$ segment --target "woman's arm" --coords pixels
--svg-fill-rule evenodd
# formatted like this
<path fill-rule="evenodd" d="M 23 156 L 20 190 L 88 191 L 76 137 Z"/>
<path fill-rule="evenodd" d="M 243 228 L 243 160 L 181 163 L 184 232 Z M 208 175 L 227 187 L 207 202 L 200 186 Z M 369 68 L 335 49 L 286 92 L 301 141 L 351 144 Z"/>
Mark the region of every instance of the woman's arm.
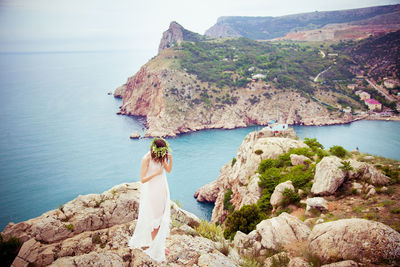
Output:
<path fill-rule="evenodd" d="M 163 162 L 163 166 L 165 170 L 169 173 L 171 172 L 172 168 L 172 155 L 170 154 L 168 154 L 168 162 L 166 161 Z"/>
<path fill-rule="evenodd" d="M 162 174 L 162 169 L 159 171 L 155 173 L 148 176 L 145 176 L 148 170 L 149 162 L 149 158 L 147 157 L 142 160 L 141 173 L 141 182 L 144 183 L 148 182 L 149 181 L 155 177 Z"/>

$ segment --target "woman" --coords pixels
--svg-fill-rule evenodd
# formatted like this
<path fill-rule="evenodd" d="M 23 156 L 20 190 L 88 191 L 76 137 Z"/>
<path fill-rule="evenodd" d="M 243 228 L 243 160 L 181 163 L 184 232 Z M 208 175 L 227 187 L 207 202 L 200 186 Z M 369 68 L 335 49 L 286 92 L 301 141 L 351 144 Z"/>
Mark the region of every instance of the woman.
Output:
<path fill-rule="evenodd" d="M 168 185 L 164 170 L 170 173 L 172 169 L 172 155 L 168 153 L 169 149 L 168 143 L 163 138 L 154 138 L 151 144 L 149 152 L 142 158 L 141 175 L 141 193 L 140 198 L 138 220 L 133 234 L 129 242 L 130 248 L 137 248 L 148 247 L 145 251 L 150 257 L 159 262 L 165 260 L 165 254 L 169 252 L 165 247 L 165 242 L 166 238 L 169 234 L 170 214 L 170 198 Z"/>

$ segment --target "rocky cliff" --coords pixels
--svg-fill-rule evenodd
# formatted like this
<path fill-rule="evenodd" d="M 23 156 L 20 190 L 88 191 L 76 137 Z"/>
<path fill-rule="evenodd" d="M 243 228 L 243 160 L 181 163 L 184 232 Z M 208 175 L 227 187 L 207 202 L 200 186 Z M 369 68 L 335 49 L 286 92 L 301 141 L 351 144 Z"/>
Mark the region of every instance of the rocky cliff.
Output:
<path fill-rule="evenodd" d="M 212 37 L 244 37 L 259 40 L 267 40 L 276 38 L 280 38 L 301 41 L 312 41 L 358 39 L 367 37 L 371 34 L 373 35 L 398 30 L 400 27 L 398 13 L 399 9 L 399 5 L 393 5 L 389 6 L 381 6 L 364 8 L 347 10 L 314 12 L 275 17 L 222 17 L 218 19 L 217 23 L 205 32 L 205 35 Z"/>

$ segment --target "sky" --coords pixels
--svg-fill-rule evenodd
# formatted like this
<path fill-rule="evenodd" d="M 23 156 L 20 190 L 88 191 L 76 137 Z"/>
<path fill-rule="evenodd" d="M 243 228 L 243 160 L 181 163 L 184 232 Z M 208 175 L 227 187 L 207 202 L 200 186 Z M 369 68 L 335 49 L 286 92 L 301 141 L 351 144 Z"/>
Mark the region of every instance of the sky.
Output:
<path fill-rule="evenodd" d="M 278 16 L 299 13 L 318 11 L 338 10 L 382 5 L 399 4 L 400 0 L 272 0 L 145 0 L 44 0 L 0 0 L 0 52 L 23 51 L 76 51 L 99 50 L 152 50 L 156 54 L 162 33 L 167 30 L 171 21 L 176 21 L 189 30 L 203 34 L 209 28 L 214 25 L 220 16 Z"/>

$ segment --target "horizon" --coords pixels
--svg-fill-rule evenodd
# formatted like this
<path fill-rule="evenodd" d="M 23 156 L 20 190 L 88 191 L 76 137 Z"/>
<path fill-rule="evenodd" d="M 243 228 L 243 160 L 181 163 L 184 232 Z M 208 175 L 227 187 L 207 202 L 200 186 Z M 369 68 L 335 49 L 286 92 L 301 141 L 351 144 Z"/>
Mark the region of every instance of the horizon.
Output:
<path fill-rule="evenodd" d="M 133 2 L 126 0 L 119 1 L 117 6 L 110 4 L 105 0 L 98 1 L 90 0 L 83 3 L 76 1 L 65 3 L 59 0 L 36 0 L 28 2 L 21 0 L 2 0 L 0 4 L 0 53 L 61 52 L 143 50 L 151 56 L 157 53 L 159 42 L 163 32 L 168 29 L 170 22 L 175 21 L 190 31 L 202 34 L 208 29 L 217 23 L 218 18 L 230 16 L 251 17 L 281 16 L 305 13 L 353 9 L 369 7 L 400 4 L 400 1 L 391 0 L 381 1 L 373 0 L 363 1 L 359 0 L 349 3 L 343 0 L 337 1 L 322 1 L 311 0 L 299 2 L 292 0 L 265 3 L 261 0 L 253 0 L 243 3 L 239 0 L 230 1 L 226 0 L 214 1 L 207 0 L 200 3 L 180 0 L 174 0 L 167 3 L 158 0 L 154 0 L 149 3 Z M 143 27 L 135 27 L 139 24 Z"/>

